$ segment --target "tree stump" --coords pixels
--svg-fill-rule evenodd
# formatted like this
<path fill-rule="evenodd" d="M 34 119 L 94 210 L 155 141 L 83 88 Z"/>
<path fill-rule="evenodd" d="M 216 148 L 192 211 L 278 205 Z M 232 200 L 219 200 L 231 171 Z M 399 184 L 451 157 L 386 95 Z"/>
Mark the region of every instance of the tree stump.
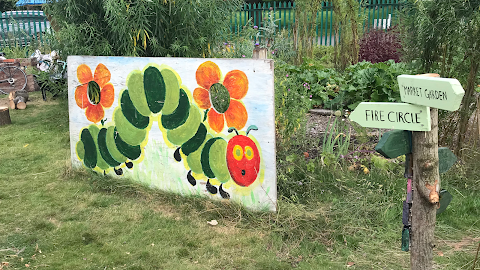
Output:
<path fill-rule="evenodd" d="M 9 113 L 9 108 L 7 107 L 0 107 L 0 126 L 4 125 L 11 124 L 11 119 Z"/>

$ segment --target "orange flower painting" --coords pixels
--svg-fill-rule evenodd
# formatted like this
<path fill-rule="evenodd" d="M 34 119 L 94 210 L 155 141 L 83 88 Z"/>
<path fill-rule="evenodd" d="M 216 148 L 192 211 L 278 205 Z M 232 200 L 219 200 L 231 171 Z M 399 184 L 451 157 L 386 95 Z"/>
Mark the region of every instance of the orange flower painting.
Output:
<path fill-rule="evenodd" d="M 77 77 L 80 84 L 75 91 L 75 100 L 77 105 L 82 109 L 86 109 L 85 114 L 88 120 L 95 123 L 99 122 L 105 117 L 104 108 L 108 108 L 112 106 L 114 99 L 114 88 L 112 83 L 109 83 L 111 76 L 110 72 L 105 65 L 100 63 L 97 66 L 93 75 L 89 66 L 84 64 L 77 67 Z"/>
<path fill-rule="evenodd" d="M 227 73 L 221 83 L 221 72 L 218 66 L 214 62 L 208 61 L 201 64 L 196 71 L 196 80 L 199 87 L 194 90 L 193 96 L 195 101 L 201 109 L 209 109 L 207 116 L 209 125 L 215 132 L 220 133 L 225 127 L 225 120 L 228 128 L 234 127 L 238 130 L 244 128 L 248 119 L 248 115 L 245 106 L 240 100 L 246 96 L 248 89 L 248 79 L 245 73 L 239 70 L 233 70 Z"/>

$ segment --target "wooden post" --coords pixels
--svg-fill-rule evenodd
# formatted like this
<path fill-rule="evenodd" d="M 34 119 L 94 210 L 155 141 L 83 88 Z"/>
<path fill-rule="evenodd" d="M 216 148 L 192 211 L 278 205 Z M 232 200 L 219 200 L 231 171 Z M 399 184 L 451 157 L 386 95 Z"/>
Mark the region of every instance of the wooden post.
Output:
<path fill-rule="evenodd" d="M 253 59 L 267 59 L 267 54 L 268 50 L 265 48 L 255 47 L 253 51 Z"/>
<path fill-rule="evenodd" d="M 9 114 L 9 110 L 8 107 L 0 107 L 0 126 L 4 125 L 11 124 L 11 119 Z"/>
<path fill-rule="evenodd" d="M 439 173 L 438 144 L 438 109 L 430 108 L 431 126 L 431 131 L 421 132 L 413 132 L 412 136 L 413 176 L 413 201 L 411 210 L 412 216 L 411 247 L 411 270 L 427 270 L 432 269 L 434 241 L 434 233 L 436 218 L 436 211 L 438 207 L 439 199 L 440 180 Z"/>

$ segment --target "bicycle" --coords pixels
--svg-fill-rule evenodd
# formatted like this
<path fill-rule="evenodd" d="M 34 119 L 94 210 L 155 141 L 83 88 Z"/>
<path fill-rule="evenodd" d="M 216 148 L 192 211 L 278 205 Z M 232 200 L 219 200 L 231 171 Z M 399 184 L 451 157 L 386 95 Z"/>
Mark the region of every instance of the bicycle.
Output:
<path fill-rule="evenodd" d="M 42 92 L 43 101 L 47 101 L 47 97 L 46 92 L 50 92 L 52 94 L 52 98 L 55 98 L 63 93 L 67 78 L 67 63 L 63 61 L 57 60 L 52 61 L 50 60 L 42 60 L 38 62 L 38 66 L 43 65 L 44 72 L 42 72 L 35 76 L 38 83 Z"/>
<path fill-rule="evenodd" d="M 7 94 L 7 95 L 11 92 L 24 90 L 26 86 L 27 82 L 27 77 L 24 71 L 20 68 L 14 65 L 8 64 L 0 66 L 0 93 Z"/>

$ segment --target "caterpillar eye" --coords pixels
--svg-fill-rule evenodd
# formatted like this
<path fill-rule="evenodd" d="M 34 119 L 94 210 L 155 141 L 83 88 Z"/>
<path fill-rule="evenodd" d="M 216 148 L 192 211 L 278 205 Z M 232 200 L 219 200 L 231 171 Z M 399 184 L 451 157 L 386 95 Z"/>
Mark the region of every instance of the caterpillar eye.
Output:
<path fill-rule="evenodd" d="M 249 160 L 253 159 L 254 155 L 254 151 L 253 150 L 250 146 L 246 146 L 245 149 L 245 157 Z"/>
<path fill-rule="evenodd" d="M 243 150 L 241 146 L 237 145 L 235 145 L 233 149 L 233 153 L 232 153 L 235 159 L 239 161 L 243 158 Z"/>
<path fill-rule="evenodd" d="M 242 176 L 245 176 L 246 172 L 247 171 L 243 170 L 241 172 Z"/>

